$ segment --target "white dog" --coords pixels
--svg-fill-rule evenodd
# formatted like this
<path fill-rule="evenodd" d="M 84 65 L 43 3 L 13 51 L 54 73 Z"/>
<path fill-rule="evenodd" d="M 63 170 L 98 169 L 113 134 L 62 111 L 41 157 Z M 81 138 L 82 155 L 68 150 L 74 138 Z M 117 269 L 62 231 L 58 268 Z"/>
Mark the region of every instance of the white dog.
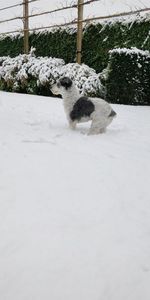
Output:
<path fill-rule="evenodd" d="M 52 86 L 51 90 L 53 94 L 58 95 L 58 94 L 62 95 L 65 112 L 69 123 L 70 128 L 75 129 L 77 123 L 85 122 L 91 120 L 92 120 L 91 126 L 88 134 L 97 134 L 105 132 L 106 127 L 110 124 L 116 115 L 116 113 L 107 102 L 99 98 L 94 98 L 83 96 L 81 96 L 78 89 L 73 82 L 69 77 L 62 77 L 57 83 Z"/>

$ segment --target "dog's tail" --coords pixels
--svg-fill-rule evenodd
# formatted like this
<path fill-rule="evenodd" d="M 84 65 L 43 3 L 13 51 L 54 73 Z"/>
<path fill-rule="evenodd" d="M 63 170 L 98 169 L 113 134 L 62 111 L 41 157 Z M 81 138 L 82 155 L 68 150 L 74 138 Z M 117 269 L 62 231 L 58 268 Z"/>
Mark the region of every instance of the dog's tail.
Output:
<path fill-rule="evenodd" d="M 115 118 L 117 115 L 117 113 L 112 109 L 108 117 Z"/>

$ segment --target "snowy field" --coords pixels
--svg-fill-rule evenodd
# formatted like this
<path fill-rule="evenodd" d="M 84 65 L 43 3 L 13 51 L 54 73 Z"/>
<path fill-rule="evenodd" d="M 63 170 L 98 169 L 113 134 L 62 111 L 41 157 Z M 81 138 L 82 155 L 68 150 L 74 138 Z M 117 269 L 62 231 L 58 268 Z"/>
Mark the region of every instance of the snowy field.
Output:
<path fill-rule="evenodd" d="M 66 120 L 63 110 L 61 99 L 15 94 L 0 92 L 0 300 L 135 300 L 150 300 L 150 107 L 112 106 L 118 114 L 117 118 L 108 129 L 106 134 L 94 136 L 85 135 L 90 124 L 81 125 L 75 132 L 68 129 Z"/>

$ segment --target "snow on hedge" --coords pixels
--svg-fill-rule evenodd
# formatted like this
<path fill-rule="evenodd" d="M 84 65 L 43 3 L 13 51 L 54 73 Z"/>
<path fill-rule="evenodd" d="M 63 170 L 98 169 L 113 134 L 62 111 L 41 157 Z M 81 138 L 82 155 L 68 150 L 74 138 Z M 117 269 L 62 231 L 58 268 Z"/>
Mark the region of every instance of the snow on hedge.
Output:
<path fill-rule="evenodd" d="M 142 50 L 135 47 L 130 47 L 132 48 L 115 48 L 111 50 L 109 50 L 109 62 L 107 66 L 100 74 L 100 79 L 102 82 L 106 82 L 108 78 L 110 70 L 113 67 L 110 67 L 110 63 L 114 54 L 129 56 L 131 58 L 135 59 L 136 63 L 136 64 L 139 69 L 143 67 L 142 66 L 140 62 L 139 64 L 139 60 L 141 60 L 141 57 L 145 62 L 147 58 L 150 58 L 150 51 L 146 50 Z"/>
<path fill-rule="evenodd" d="M 100 81 L 100 75 L 96 74 L 95 70 L 83 64 L 81 65 L 74 63 L 65 64 L 64 60 L 58 58 L 46 57 L 35 57 L 34 52 L 35 51 L 31 51 L 29 55 L 24 54 L 18 56 L 14 58 L 6 57 L 0 57 L 0 78 L 1 88 L 8 90 L 17 91 L 28 90 L 26 92 L 35 93 L 34 88 L 36 86 L 46 86 L 50 89 L 53 84 L 62 76 L 67 76 L 74 80 L 81 93 L 88 95 L 95 95 L 103 93 L 103 88 Z"/>
<path fill-rule="evenodd" d="M 143 56 L 150 57 L 150 52 L 147 50 L 141 50 L 135 47 L 131 47 L 131 49 L 125 48 L 116 48 L 109 51 L 109 53 L 110 55 L 114 53 L 122 54 L 122 53 L 126 55 L 132 55 L 136 54 L 138 57 L 138 55 L 142 56 L 141 55 Z"/>

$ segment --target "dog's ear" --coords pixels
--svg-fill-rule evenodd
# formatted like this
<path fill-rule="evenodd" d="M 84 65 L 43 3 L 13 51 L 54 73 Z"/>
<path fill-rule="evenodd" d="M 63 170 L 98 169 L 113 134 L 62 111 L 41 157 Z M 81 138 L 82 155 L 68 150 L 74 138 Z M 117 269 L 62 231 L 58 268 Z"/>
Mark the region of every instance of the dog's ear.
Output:
<path fill-rule="evenodd" d="M 64 88 L 65 86 L 66 90 L 72 86 L 72 80 L 68 77 L 64 77 L 60 79 L 60 83 Z"/>

